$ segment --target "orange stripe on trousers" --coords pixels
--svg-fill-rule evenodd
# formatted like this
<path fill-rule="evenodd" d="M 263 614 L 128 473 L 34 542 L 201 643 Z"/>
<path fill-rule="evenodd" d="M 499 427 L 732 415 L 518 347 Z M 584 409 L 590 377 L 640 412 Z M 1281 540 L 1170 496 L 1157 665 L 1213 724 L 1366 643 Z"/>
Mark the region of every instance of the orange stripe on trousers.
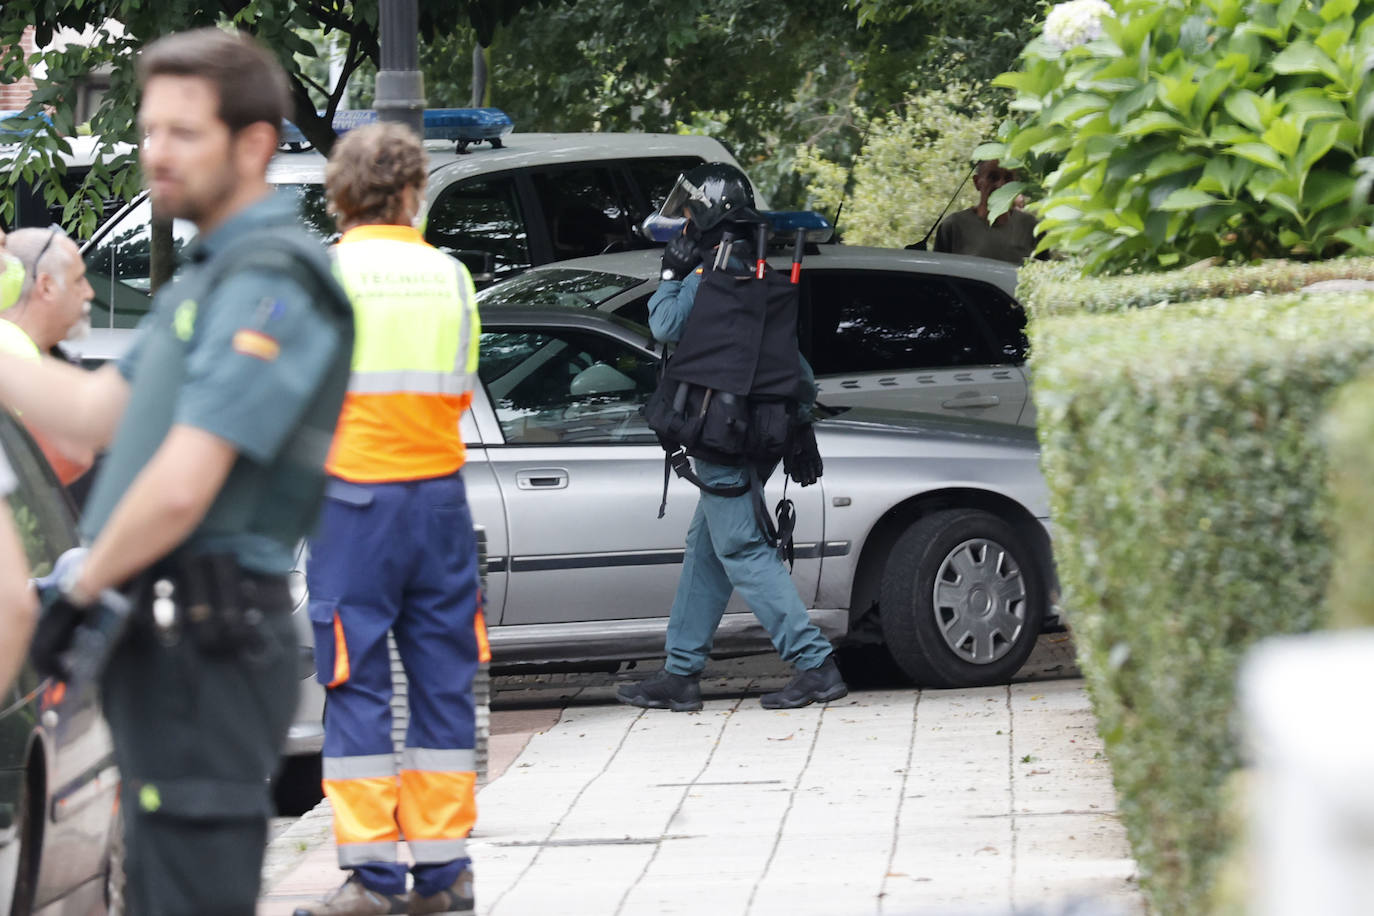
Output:
<path fill-rule="evenodd" d="M 396 818 L 399 789 L 395 776 L 349 779 L 327 779 L 323 781 L 324 792 L 332 804 L 336 840 L 339 844 L 396 841 L 399 837 Z"/>
<path fill-rule="evenodd" d="M 475 792 L 475 772 L 442 772 L 403 770 L 400 775 L 400 796 L 397 817 L 402 831 L 408 839 L 417 840 L 459 839 L 467 837 L 475 824 L 476 815 Z"/>

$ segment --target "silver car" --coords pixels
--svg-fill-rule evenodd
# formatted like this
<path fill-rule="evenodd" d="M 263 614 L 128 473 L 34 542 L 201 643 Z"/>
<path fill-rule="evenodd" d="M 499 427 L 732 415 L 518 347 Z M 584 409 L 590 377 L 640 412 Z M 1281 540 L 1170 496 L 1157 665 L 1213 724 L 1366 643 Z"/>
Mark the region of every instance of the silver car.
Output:
<path fill-rule="evenodd" d="M 499 307 L 484 299 L 479 390 L 463 425 L 469 452 L 464 474 L 475 522 L 486 529 L 489 554 L 487 601 L 494 665 L 607 662 L 660 656 L 697 491 L 682 480 L 669 483 L 665 518 L 657 517 L 664 484 L 664 454 L 639 411 L 657 383 L 658 355 L 643 326 L 592 309 Z M 1005 682 L 1022 665 L 1041 630 L 1056 592 L 1047 526 L 1048 504 L 1034 432 L 1025 426 L 885 411 L 841 408 L 823 412 L 816 431 L 826 470 L 818 486 L 785 488 L 797 509 L 795 583 L 813 618 L 828 636 L 882 642 L 906 675 L 927 685 L 962 686 Z M 769 650 L 767 635 L 737 597 L 727 610 L 714 647 L 718 656 Z M 767 486 L 770 505 L 784 494 L 780 472 Z"/>
<path fill-rule="evenodd" d="M 1027 386 L 1025 315 L 1015 296 L 1017 268 L 1004 262 L 961 255 L 823 244 L 806 256 L 800 273 L 801 347 L 815 369 L 823 403 L 833 406 L 879 407 L 978 418 L 1034 427 L 1034 409 Z M 587 305 L 646 325 L 649 299 L 659 283 L 661 251 L 637 251 L 576 259 L 540 267 L 483 292 L 483 305 Z M 791 257 L 782 254 L 771 259 L 772 266 L 787 271 Z"/>

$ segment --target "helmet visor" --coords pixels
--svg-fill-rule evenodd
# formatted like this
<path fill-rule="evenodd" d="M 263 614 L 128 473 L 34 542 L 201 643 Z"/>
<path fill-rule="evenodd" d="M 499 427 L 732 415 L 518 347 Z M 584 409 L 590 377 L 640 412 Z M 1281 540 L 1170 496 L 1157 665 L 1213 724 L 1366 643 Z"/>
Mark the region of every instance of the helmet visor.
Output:
<path fill-rule="evenodd" d="M 711 206 L 711 200 L 705 188 L 694 184 L 684 174 L 679 176 L 676 182 L 666 197 L 659 212 L 660 216 L 668 218 L 687 218 L 691 204 L 695 202 L 701 209 Z"/>
<path fill-rule="evenodd" d="M 641 225 L 641 234 L 647 239 L 657 242 L 666 242 L 683 233 L 691 211 L 691 204 L 695 203 L 700 208 L 710 207 L 710 200 L 704 188 L 693 183 L 684 174 L 680 174 L 677 180 L 666 196 L 658 212 L 647 216 Z"/>

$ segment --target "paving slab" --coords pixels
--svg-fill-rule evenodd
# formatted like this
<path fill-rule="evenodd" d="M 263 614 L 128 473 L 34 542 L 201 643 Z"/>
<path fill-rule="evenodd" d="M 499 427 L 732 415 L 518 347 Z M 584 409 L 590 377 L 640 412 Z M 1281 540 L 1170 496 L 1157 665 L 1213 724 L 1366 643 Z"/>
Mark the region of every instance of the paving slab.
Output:
<path fill-rule="evenodd" d="M 479 821 L 470 844 L 477 876 L 478 913 L 487 916 L 660 914 L 882 916 L 1053 914 L 1065 901 L 1092 901 L 1091 913 L 1130 916 L 1146 912 L 1082 680 L 1041 678 L 990 689 L 858 691 L 836 703 L 789 711 L 763 710 L 753 692 L 728 679 L 697 714 L 646 711 L 605 701 L 615 683 L 599 685 L 600 701 L 576 686 L 579 699 L 557 718 L 511 724 L 493 715 L 493 735 L 509 736 L 508 758 L 478 794 Z M 259 916 L 287 915 L 296 902 L 322 895 L 339 882 L 325 810 L 284 831 L 285 842 L 303 846 L 289 866 L 273 872 Z M 568 688 L 528 685 L 515 692 Z"/>

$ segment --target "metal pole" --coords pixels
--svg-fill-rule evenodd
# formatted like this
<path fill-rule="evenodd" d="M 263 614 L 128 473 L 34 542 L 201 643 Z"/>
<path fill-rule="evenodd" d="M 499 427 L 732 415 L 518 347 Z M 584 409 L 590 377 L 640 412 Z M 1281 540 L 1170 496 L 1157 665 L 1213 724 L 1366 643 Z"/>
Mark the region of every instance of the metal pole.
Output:
<path fill-rule="evenodd" d="M 418 67 L 418 0 L 381 0 L 379 13 L 380 64 L 376 80 L 374 107 L 380 120 L 407 124 L 419 136 L 423 136 L 423 114 L 425 99 L 423 77 Z"/>

